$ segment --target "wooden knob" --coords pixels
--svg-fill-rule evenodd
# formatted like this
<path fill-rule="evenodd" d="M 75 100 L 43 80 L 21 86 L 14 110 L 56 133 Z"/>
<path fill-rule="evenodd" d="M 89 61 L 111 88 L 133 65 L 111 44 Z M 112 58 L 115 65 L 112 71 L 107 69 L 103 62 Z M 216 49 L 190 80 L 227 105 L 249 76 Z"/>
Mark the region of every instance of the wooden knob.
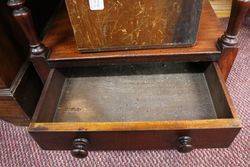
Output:
<path fill-rule="evenodd" d="M 193 150 L 193 146 L 191 144 L 192 138 L 188 136 L 182 136 L 178 138 L 179 145 L 178 147 L 178 151 L 181 153 L 187 153 Z"/>
<path fill-rule="evenodd" d="M 71 152 L 72 156 L 76 157 L 77 158 L 84 158 L 88 156 L 88 153 L 87 148 L 89 143 L 87 139 L 83 138 L 78 138 L 74 140 L 73 143 L 73 147 L 74 147 L 72 151 Z"/>

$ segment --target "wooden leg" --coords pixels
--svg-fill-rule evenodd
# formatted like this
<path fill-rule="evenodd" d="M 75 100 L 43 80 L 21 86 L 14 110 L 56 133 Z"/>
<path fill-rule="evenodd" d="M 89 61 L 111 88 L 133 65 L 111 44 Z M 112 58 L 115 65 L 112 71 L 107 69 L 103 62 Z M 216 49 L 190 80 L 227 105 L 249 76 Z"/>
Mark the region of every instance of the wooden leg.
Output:
<path fill-rule="evenodd" d="M 44 46 L 39 39 L 35 30 L 30 10 L 26 7 L 24 6 L 25 2 L 25 0 L 9 0 L 7 4 L 10 7 L 14 9 L 13 11 L 13 15 L 25 34 L 28 40 L 29 40 L 30 50 L 31 55 L 30 58 L 35 68 L 43 83 L 46 81 L 49 71 L 49 67 L 46 61 L 47 56 L 49 52 L 49 49 Z"/>
<path fill-rule="evenodd" d="M 226 80 L 237 55 L 238 49 L 238 41 L 237 36 L 241 25 L 249 8 L 250 4 L 250 1 L 244 0 L 233 0 L 231 13 L 229 23 L 226 31 L 218 41 L 217 45 L 218 47 L 222 52 L 221 58 L 220 59 L 218 63 L 221 69 L 225 79 Z"/>
<path fill-rule="evenodd" d="M 222 50 L 222 53 L 220 58 L 219 63 L 218 63 L 223 75 L 225 81 L 226 79 L 227 81 L 227 78 L 230 72 L 232 66 L 236 57 L 238 52 L 238 48 L 226 48 Z"/>

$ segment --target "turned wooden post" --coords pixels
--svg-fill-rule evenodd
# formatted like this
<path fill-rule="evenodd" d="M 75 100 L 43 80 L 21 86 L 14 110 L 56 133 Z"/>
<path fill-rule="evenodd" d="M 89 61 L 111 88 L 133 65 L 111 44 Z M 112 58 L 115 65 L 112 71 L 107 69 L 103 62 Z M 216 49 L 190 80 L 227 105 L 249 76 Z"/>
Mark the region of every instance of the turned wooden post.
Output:
<path fill-rule="evenodd" d="M 226 80 L 233 64 L 238 52 L 238 41 L 237 36 L 242 23 L 249 8 L 250 4 L 250 0 L 233 0 L 232 3 L 232 7 L 229 21 L 228 26 L 224 34 L 219 39 L 217 44 L 218 48 L 222 51 L 222 54 L 220 59 L 218 63 L 220 67 L 223 74 L 225 80 Z"/>
<path fill-rule="evenodd" d="M 13 15 L 20 26 L 29 42 L 30 48 L 30 59 L 34 66 L 43 83 L 46 81 L 49 71 L 49 67 L 46 61 L 46 57 L 49 51 L 49 49 L 44 46 L 39 39 L 35 30 L 31 14 L 30 9 L 24 6 L 26 0 L 8 0 L 7 5 L 13 9 Z"/>

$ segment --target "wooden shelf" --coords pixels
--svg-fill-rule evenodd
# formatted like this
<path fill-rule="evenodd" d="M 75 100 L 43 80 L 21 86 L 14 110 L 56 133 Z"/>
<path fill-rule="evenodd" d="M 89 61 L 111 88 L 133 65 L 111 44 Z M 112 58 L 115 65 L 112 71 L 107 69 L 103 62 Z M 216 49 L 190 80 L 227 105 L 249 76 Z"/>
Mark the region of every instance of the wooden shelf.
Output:
<path fill-rule="evenodd" d="M 142 50 L 120 51 L 109 52 L 89 53 L 81 53 L 77 50 L 72 28 L 69 19 L 65 5 L 59 10 L 49 26 L 46 34 L 43 41 L 44 44 L 51 49 L 51 53 L 48 58 L 48 61 L 52 67 L 78 66 L 81 65 L 95 63 L 95 64 L 110 63 L 132 62 L 147 61 L 213 61 L 218 60 L 221 52 L 217 49 L 216 45 L 217 39 L 221 36 L 223 32 L 218 19 L 215 14 L 208 0 L 204 1 L 203 9 L 200 22 L 200 26 L 197 38 L 197 42 L 195 46 L 191 47 L 181 48 L 155 49 Z"/>

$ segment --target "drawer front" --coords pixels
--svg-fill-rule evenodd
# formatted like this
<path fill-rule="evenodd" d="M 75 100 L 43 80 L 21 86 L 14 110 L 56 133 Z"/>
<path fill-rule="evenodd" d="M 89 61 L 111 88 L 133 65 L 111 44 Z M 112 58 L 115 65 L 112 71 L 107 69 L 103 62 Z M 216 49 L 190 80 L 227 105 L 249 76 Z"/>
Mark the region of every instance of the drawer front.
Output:
<path fill-rule="evenodd" d="M 49 150 L 73 150 L 73 142 L 75 139 L 84 138 L 89 141 L 88 148 L 90 150 L 131 150 L 154 149 L 177 149 L 181 144 L 179 140 L 180 137 L 187 136 L 191 138 L 191 141 L 188 143 L 194 148 L 207 148 L 228 147 L 239 132 L 238 128 L 229 128 L 225 129 L 200 129 L 186 130 L 164 131 L 148 131 L 126 132 L 30 132 L 31 135 L 39 145 L 42 149 Z"/>

